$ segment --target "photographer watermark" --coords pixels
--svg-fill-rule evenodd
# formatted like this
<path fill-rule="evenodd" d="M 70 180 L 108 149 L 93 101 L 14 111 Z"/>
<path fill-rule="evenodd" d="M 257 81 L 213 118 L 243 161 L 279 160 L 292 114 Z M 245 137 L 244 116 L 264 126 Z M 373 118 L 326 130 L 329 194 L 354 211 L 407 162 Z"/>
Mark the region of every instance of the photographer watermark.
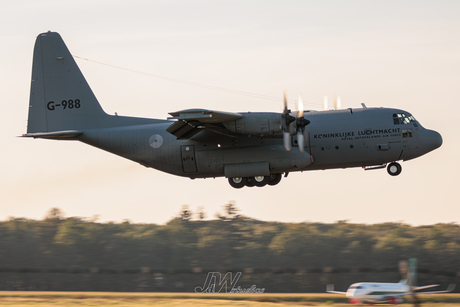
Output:
<path fill-rule="evenodd" d="M 198 293 L 264 293 L 265 288 L 257 288 L 255 284 L 248 288 L 244 288 L 236 285 L 241 276 L 243 272 L 238 272 L 233 276 L 232 272 L 227 272 L 222 278 L 222 274 L 219 272 L 208 272 L 204 285 L 201 287 L 199 286 L 195 287 L 195 292 Z"/>

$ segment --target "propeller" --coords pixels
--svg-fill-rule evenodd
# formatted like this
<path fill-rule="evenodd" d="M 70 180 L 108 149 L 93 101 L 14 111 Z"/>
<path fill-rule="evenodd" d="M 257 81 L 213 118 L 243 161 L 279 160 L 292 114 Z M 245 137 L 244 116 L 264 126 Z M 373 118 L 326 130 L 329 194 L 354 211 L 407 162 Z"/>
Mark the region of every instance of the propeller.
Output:
<path fill-rule="evenodd" d="M 282 121 L 281 119 L 282 125 L 284 144 L 284 146 L 287 151 L 290 151 L 292 146 L 291 143 L 290 131 L 290 127 L 291 123 L 295 121 L 294 117 L 290 115 L 291 110 L 289 108 L 288 110 L 287 102 L 287 98 L 286 91 L 284 91 L 284 107 L 282 115 Z"/>
<path fill-rule="evenodd" d="M 302 153 L 304 152 L 305 142 L 305 137 L 306 127 L 310 122 L 310 121 L 304 118 L 303 115 L 304 111 L 303 106 L 303 102 L 301 97 L 299 93 L 297 106 L 298 112 L 297 111 L 296 124 L 297 136 L 298 144 L 299 148 Z"/>
<path fill-rule="evenodd" d="M 297 104 L 297 113 L 296 117 L 290 116 L 291 111 L 287 105 L 287 96 L 285 90 L 284 95 L 284 107 L 282 115 L 282 125 L 284 144 L 285 149 L 289 151 L 292 147 L 291 140 L 291 134 L 290 127 L 291 123 L 295 122 L 296 131 L 298 143 L 299 148 L 301 152 L 304 152 L 305 138 L 304 134 L 306 130 L 305 127 L 311 122 L 304 118 L 303 115 L 304 111 L 302 99 L 300 95 Z"/>

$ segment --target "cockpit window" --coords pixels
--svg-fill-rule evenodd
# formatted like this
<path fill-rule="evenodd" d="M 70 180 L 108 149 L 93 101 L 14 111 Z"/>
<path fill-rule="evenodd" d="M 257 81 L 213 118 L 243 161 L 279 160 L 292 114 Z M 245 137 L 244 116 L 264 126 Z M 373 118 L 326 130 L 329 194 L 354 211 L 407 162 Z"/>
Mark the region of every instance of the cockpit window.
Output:
<path fill-rule="evenodd" d="M 393 120 L 395 125 L 407 124 L 414 123 L 415 125 L 416 121 L 415 119 L 412 115 L 403 113 L 395 113 L 397 114 L 393 114 Z"/>

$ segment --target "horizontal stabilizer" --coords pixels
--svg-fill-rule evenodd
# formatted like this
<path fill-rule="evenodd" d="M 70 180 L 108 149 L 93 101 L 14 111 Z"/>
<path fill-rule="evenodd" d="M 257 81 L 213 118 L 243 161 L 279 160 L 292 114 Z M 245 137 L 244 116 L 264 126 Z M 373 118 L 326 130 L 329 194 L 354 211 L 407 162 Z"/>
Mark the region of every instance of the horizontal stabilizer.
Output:
<path fill-rule="evenodd" d="M 328 284 L 326 290 L 327 293 L 331 293 L 345 295 L 346 293 L 347 292 L 338 291 L 334 291 L 334 284 Z"/>
<path fill-rule="evenodd" d="M 41 138 L 45 139 L 66 140 L 74 140 L 76 139 L 83 134 L 83 132 L 75 130 L 71 130 L 67 131 L 58 131 L 54 132 L 36 133 L 31 133 L 23 134 L 22 137 L 26 137 Z"/>

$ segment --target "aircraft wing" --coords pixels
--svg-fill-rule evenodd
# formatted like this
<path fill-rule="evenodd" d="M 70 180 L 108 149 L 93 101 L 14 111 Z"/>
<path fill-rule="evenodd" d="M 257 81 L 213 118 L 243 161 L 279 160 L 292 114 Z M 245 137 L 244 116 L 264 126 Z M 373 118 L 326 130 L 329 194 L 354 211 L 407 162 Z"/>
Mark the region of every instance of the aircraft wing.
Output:
<path fill-rule="evenodd" d="M 230 134 L 231 132 L 225 129 L 221 124 L 228 121 L 237 120 L 243 117 L 241 114 L 228 112 L 200 109 L 189 109 L 185 110 L 168 113 L 173 116 L 167 118 L 178 120 L 165 130 L 179 138 L 189 138 L 191 137 L 203 129 L 209 129 L 222 134 Z"/>

